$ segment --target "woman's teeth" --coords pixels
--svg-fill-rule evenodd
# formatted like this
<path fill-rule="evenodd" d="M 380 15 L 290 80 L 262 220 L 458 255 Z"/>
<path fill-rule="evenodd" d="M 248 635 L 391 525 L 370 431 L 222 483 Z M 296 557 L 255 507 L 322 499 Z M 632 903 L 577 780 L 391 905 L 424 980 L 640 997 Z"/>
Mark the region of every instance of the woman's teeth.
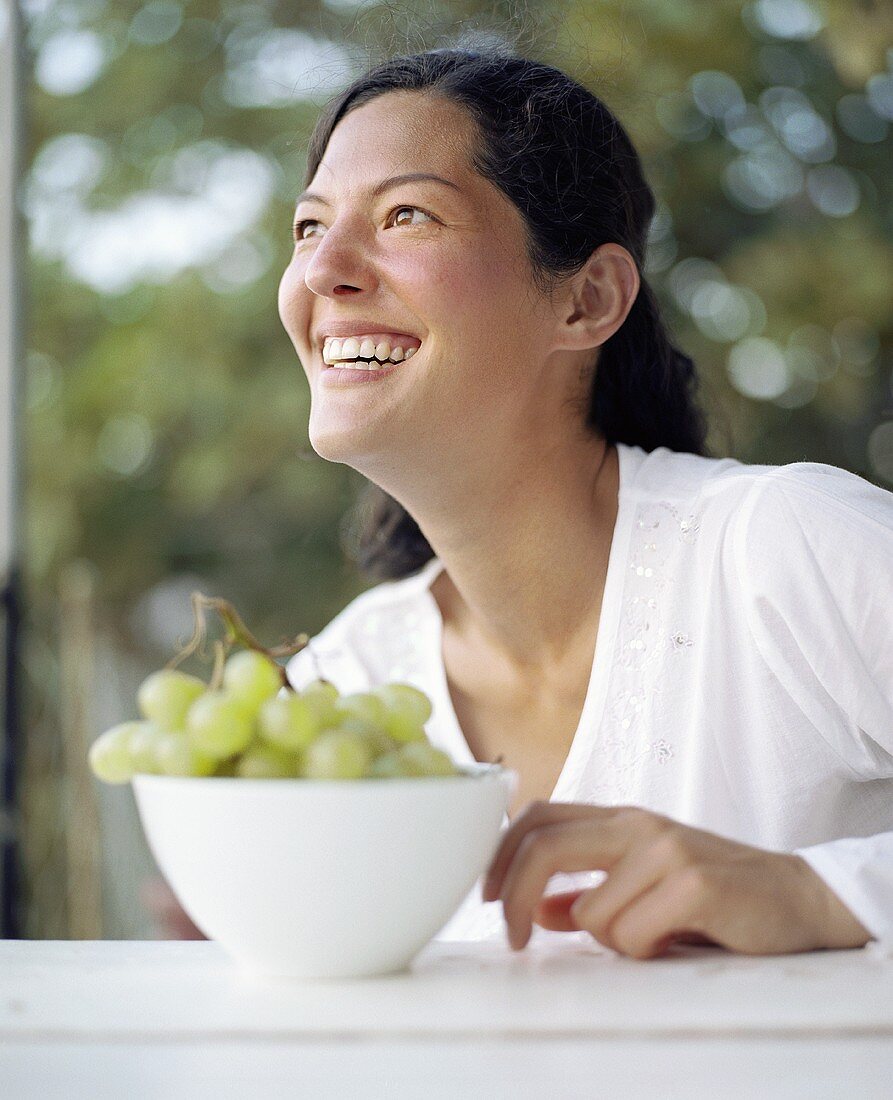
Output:
<path fill-rule="evenodd" d="M 398 363 L 413 356 L 417 348 L 413 347 L 404 348 L 387 340 L 383 340 L 377 344 L 371 339 L 366 339 L 361 342 L 354 336 L 341 340 L 334 338 L 326 341 L 323 351 L 323 360 L 329 365 L 337 365 L 357 369 L 377 369 L 381 363 Z"/>

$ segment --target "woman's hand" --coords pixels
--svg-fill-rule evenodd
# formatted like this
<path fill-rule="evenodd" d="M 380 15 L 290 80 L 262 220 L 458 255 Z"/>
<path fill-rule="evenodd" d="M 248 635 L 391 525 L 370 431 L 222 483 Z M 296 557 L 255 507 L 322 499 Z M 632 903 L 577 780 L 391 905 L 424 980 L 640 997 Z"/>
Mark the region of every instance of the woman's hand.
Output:
<path fill-rule="evenodd" d="M 142 902 L 155 919 L 163 939 L 188 940 L 203 940 L 207 938 L 195 925 L 183 909 L 164 878 L 160 876 L 154 876 L 142 882 L 140 892 Z"/>
<path fill-rule="evenodd" d="M 767 955 L 830 948 L 853 948 L 865 945 L 872 936 L 804 860 L 798 856 L 759 849 L 681 824 L 665 816 L 634 807 L 609 807 L 534 801 L 509 824 L 488 871 L 483 890 L 484 901 L 502 900 L 511 948 L 519 951 L 529 941 L 533 922 L 555 931 L 585 930 L 606 947 L 638 959 L 662 954 L 674 942 L 713 944 L 746 954 Z M 543 897 L 551 874 L 604 869 L 608 877 L 597 887 Z"/>

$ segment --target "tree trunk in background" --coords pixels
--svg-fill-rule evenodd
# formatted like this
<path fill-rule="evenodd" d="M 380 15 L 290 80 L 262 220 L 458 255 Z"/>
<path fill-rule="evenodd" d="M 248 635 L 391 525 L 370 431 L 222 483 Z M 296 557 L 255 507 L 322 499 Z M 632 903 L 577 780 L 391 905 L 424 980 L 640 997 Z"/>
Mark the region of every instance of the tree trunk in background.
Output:
<path fill-rule="evenodd" d="M 16 378 L 22 345 L 23 278 L 16 277 L 21 268 L 23 234 L 20 215 L 15 200 L 23 140 L 22 67 L 21 25 L 17 5 L 10 0 L 0 0 L 0 588 L 2 592 L 2 659 L 1 666 L 3 735 L 0 750 L 0 937 L 14 939 L 21 935 L 19 915 L 19 839 L 18 784 L 20 747 L 18 741 L 18 648 L 20 609 L 18 556 L 17 551 Z"/>
<path fill-rule="evenodd" d="M 95 588 L 95 570 L 88 562 L 76 561 L 65 567 L 60 579 L 60 733 L 62 738 L 66 797 L 65 835 L 68 929 L 69 939 L 103 939 L 100 829 L 96 782 L 88 764 L 88 751 L 96 733 L 93 713 L 95 692 L 93 603 Z"/>

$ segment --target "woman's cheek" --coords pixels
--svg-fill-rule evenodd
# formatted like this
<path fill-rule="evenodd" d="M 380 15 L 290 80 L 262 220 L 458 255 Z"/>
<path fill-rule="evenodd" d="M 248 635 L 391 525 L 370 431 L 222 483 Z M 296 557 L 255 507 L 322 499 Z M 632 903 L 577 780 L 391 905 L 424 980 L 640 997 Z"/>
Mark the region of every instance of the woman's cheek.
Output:
<path fill-rule="evenodd" d="M 302 321 L 307 307 L 301 296 L 301 288 L 304 284 L 302 279 L 296 271 L 294 265 L 290 265 L 286 270 L 281 279 L 279 285 L 277 298 L 279 315 L 283 325 L 294 343 L 296 335 L 302 331 Z"/>

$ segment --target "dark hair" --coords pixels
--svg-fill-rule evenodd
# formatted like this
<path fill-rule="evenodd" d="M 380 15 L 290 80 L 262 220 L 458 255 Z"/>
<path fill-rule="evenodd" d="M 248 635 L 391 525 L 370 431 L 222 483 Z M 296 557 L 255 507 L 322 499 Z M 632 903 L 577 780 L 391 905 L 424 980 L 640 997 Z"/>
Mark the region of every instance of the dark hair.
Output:
<path fill-rule="evenodd" d="M 479 129 L 472 160 L 474 170 L 498 187 L 520 211 L 526 224 L 527 251 L 535 287 L 548 295 L 562 279 L 580 271 L 598 246 L 613 241 L 627 249 L 637 262 L 641 278 L 640 290 L 623 325 L 599 348 L 584 425 L 609 443 L 622 442 L 651 451 L 660 446 L 706 456 L 707 421 L 696 403 L 697 379 L 693 362 L 671 343 L 655 295 L 642 274 L 648 230 L 655 210 L 655 198 L 644 176 L 637 152 L 618 120 L 593 93 L 558 69 L 495 46 L 478 49 L 440 49 L 388 59 L 367 71 L 331 101 L 318 118 L 309 143 L 305 187 L 313 179 L 336 124 L 354 109 L 387 92 L 417 90 L 464 107 Z M 357 504 L 348 551 L 366 577 L 378 580 L 400 578 L 416 571 L 434 556 L 431 547 L 410 514 L 388 494 L 370 482 Z"/>

